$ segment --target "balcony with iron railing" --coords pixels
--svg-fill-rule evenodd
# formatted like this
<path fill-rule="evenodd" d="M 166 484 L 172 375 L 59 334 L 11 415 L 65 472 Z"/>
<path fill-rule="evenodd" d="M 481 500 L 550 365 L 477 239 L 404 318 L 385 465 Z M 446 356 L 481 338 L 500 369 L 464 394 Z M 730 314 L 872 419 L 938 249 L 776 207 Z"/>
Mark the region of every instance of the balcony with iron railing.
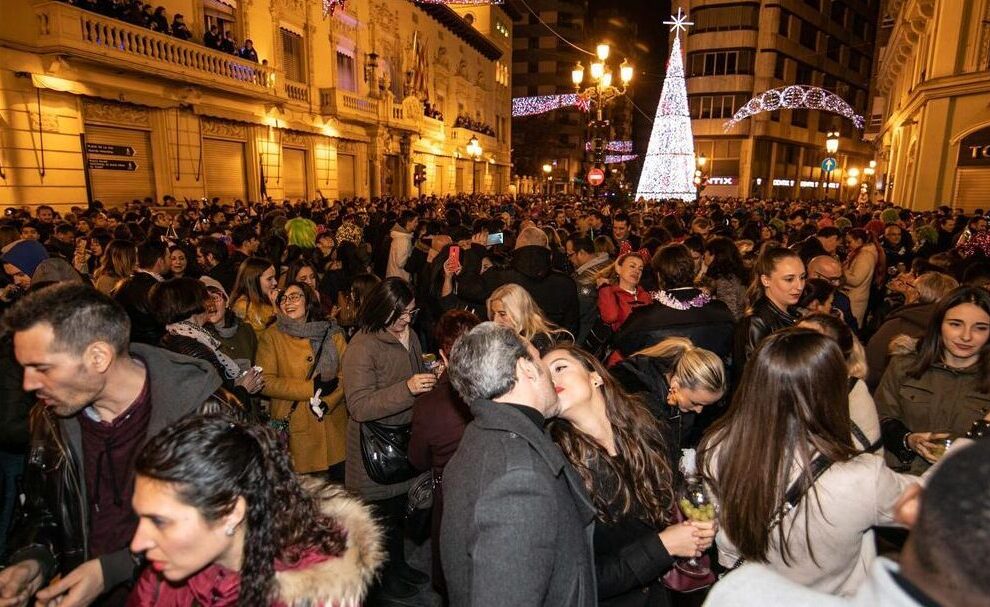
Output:
<path fill-rule="evenodd" d="M 37 46 L 47 52 L 57 52 L 129 70 L 249 96 L 309 103 L 309 85 L 280 81 L 278 70 L 218 51 L 110 17 L 87 11 L 62 2 L 45 2 L 34 7 L 38 27 Z"/>

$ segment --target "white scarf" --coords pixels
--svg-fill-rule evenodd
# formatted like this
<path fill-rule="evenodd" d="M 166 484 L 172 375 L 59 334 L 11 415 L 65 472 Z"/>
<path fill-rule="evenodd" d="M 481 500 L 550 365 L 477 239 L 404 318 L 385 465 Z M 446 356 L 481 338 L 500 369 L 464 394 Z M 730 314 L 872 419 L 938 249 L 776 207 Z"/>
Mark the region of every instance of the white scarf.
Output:
<path fill-rule="evenodd" d="M 221 345 L 219 341 L 211 335 L 203 328 L 190 321 L 186 320 L 170 324 L 166 326 L 166 331 L 170 334 L 186 337 L 193 339 L 210 349 L 212 351 L 223 368 L 227 379 L 232 380 L 237 379 L 242 372 L 236 362 L 220 350 Z"/>

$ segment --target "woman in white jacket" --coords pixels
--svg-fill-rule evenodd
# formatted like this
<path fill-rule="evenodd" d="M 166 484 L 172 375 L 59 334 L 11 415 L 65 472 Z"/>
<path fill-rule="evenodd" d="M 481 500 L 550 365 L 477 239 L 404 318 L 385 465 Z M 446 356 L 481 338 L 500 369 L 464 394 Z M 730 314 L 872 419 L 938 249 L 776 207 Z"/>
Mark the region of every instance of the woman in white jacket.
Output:
<path fill-rule="evenodd" d="M 817 332 L 795 328 L 773 334 L 762 343 L 748 365 L 729 411 L 715 423 L 702 442 L 701 459 L 714 502 L 718 505 L 720 530 L 716 539 L 721 564 L 729 569 L 744 561 L 764 563 L 791 581 L 825 592 L 848 596 L 863 582 L 876 555 L 871 526 L 892 524 L 894 504 L 904 488 L 919 479 L 889 470 L 879 456 L 862 452 L 853 444 L 851 433 L 847 363 L 837 342 Z M 791 511 L 783 507 L 790 486 L 808 487 Z M 820 459 L 828 465 L 815 481 L 812 462 Z"/>
<path fill-rule="evenodd" d="M 850 300 L 851 310 L 857 321 L 858 325 L 862 327 L 865 319 L 870 297 L 871 287 L 875 279 L 885 273 L 885 265 L 882 250 L 868 232 L 861 228 L 854 228 L 847 233 L 846 240 L 848 253 L 843 266 L 843 272 L 845 283 L 845 291 Z"/>

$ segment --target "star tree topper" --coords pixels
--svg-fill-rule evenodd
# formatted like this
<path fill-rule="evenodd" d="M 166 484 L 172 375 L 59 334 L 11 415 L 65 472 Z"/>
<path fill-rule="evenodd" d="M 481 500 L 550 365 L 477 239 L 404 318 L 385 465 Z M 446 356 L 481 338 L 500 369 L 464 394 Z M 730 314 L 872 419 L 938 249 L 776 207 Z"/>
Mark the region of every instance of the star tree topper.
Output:
<path fill-rule="evenodd" d="M 679 36 L 680 30 L 686 32 L 688 26 L 694 25 L 694 23 L 687 21 L 688 16 L 683 14 L 683 9 L 679 6 L 677 16 L 672 15 L 670 21 L 663 22 L 664 24 L 672 26 L 670 29 L 677 36 Z"/>

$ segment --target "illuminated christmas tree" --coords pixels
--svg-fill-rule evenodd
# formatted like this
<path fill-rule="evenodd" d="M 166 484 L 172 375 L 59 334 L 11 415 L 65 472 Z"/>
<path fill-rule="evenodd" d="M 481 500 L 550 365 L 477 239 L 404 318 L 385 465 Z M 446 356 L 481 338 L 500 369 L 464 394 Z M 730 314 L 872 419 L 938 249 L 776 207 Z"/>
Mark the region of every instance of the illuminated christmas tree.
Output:
<path fill-rule="evenodd" d="M 679 33 L 692 23 L 686 21 L 686 17 L 679 8 L 678 14 L 666 22 L 675 33 L 662 90 L 638 187 L 636 197 L 655 200 L 670 199 L 694 200 L 696 196 L 694 181 L 695 161 L 691 123 L 688 105 Z"/>

